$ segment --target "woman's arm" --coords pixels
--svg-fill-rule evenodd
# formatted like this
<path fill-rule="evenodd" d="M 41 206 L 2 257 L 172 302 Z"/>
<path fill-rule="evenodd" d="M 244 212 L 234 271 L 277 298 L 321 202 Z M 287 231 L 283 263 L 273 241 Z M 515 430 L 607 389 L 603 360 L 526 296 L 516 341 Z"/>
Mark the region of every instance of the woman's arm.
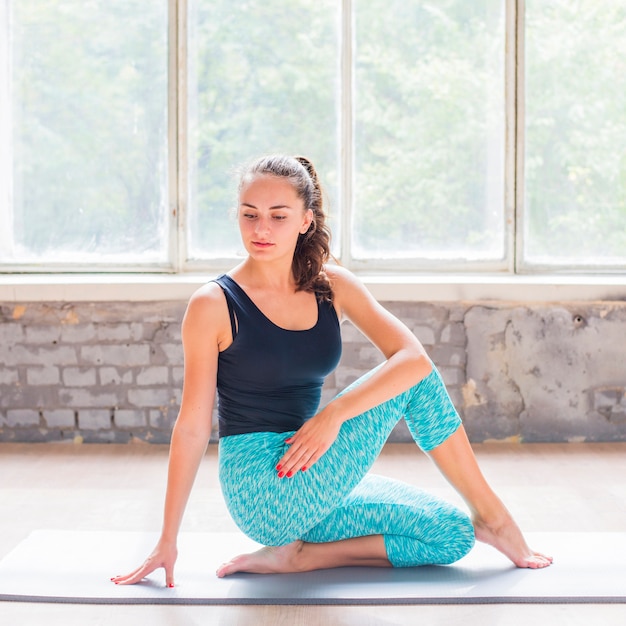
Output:
<path fill-rule="evenodd" d="M 432 371 L 432 364 L 420 342 L 406 326 L 377 302 L 361 282 L 350 271 L 337 267 L 328 267 L 327 272 L 333 284 L 334 302 L 339 315 L 351 321 L 382 353 L 386 359 L 385 364 L 363 383 L 333 400 L 316 415 L 305 423 L 288 442 L 291 446 L 279 463 L 279 472 L 290 477 L 304 467 L 309 467 L 319 459 L 334 442 L 342 423 L 394 397 L 416 384 Z"/>
<path fill-rule="evenodd" d="M 156 569 L 164 567 L 166 575 L 166 585 L 174 586 L 173 570 L 177 555 L 177 538 L 186 505 L 201 461 L 205 452 L 211 432 L 211 419 L 216 390 L 217 362 L 220 345 L 226 340 L 231 328 L 223 294 L 219 286 L 212 284 L 202 288 L 191 298 L 183 321 L 182 330 L 185 364 L 183 390 L 180 410 L 172 433 L 162 531 L 158 544 L 144 563 L 130 574 L 111 579 L 117 584 L 134 584 Z"/>

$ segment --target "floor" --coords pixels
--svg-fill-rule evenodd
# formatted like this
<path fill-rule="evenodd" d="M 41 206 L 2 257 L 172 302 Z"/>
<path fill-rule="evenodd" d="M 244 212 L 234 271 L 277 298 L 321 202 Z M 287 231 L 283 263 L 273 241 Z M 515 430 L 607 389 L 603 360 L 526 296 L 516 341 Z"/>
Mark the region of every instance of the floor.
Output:
<path fill-rule="evenodd" d="M 34 529 L 119 530 L 159 531 L 167 462 L 167 447 L 154 445 L 0 444 L 0 559 Z M 73 605 L 0 602 L 0 623 L 4 626 L 56 625 L 71 626 L 122 626 L 141 624 L 156 626 L 188 626 L 204 624 L 236 626 L 351 625 L 441 624 L 522 625 L 537 620 L 554 625 L 623 624 L 626 618 L 626 605 L 526 605 L 390 606 L 234 606 L 226 607 Z M 483 471 L 525 531 L 569 531 L 626 531 L 626 443 L 614 444 L 482 444 L 474 446 Z M 183 524 L 183 530 L 236 531 L 221 499 L 216 474 L 217 449 L 211 444 L 199 474 Z M 428 459 L 409 444 L 387 444 L 373 471 L 415 483 L 462 506 L 459 500 Z M 550 546 L 536 546 L 549 553 Z"/>

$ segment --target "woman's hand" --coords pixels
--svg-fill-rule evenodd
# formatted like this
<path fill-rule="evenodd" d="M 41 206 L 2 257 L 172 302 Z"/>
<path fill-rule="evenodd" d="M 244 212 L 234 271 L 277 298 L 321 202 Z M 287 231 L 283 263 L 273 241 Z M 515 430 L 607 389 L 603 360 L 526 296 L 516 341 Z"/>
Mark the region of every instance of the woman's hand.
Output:
<path fill-rule="evenodd" d="M 290 478 L 299 471 L 305 471 L 317 462 L 331 446 L 338 436 L 342 421 L 321 412 L 307 421 L 295 434 L 285 441 L 291 446 L 278 463 L 276 469 L 280 478 L 285 477 Z"/>
<path fill-rule="evenodd" d="M 174 587 L 174 565 L 177 558 L 177 548 L 175 542 L 168 542 L 161 540 L 157 545 L 154 550 L 142 565 L 127 575 L 113 577 L 110 580 L 116 584 L 125 585 L 129 585 L 137 583 L 157 569 L 164 568 L 166 577 L 166 586 L 171 588 Z"/>

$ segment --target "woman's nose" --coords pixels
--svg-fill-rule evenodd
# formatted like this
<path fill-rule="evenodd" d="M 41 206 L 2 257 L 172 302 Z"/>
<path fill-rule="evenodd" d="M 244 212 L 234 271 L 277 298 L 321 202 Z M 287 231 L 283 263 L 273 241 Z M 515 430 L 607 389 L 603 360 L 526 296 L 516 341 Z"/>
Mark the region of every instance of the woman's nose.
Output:
<path fill-rule="evenodd" d="M 269 231 L 270 223 L 269 219 L 260 217 L 256 220 L 255 227 L 255 232 L 258 233 L 264 233 Z"/>

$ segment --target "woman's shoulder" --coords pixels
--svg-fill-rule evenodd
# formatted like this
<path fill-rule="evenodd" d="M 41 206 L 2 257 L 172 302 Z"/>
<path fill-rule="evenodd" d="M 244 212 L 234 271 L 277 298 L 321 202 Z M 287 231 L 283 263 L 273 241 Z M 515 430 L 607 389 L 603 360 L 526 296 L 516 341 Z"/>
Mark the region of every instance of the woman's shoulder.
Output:
<path fill-rule="evenodd" d="M 365 290 L 365 287 L 359 278 L 349 270 L 339 265 L 331 264 L 327 264 L 324 269 L 335 295 L 346 290 Z"/>
<path fill-rule="evenodd" d="M 330 282 L 333 294 L 333 302 L 341 320 L 346 314 L 349 318 L 354 308 L 362 308 L 371 304 L 373 299 L 370 293 L 360 279 L 349 270 L 338 265 L 330 264 L 324 268 Z"/>
<path fill-rule="evenodd" d="M 224 323 L 229 323 L 228 311 L 224 293 L 220 285 L 215 282 L 211 281 L 202 286 L 195 291 L 190 298 L 188 303 L 183 325 L 197 329 L 206 331 L 218 328 Z"/>

